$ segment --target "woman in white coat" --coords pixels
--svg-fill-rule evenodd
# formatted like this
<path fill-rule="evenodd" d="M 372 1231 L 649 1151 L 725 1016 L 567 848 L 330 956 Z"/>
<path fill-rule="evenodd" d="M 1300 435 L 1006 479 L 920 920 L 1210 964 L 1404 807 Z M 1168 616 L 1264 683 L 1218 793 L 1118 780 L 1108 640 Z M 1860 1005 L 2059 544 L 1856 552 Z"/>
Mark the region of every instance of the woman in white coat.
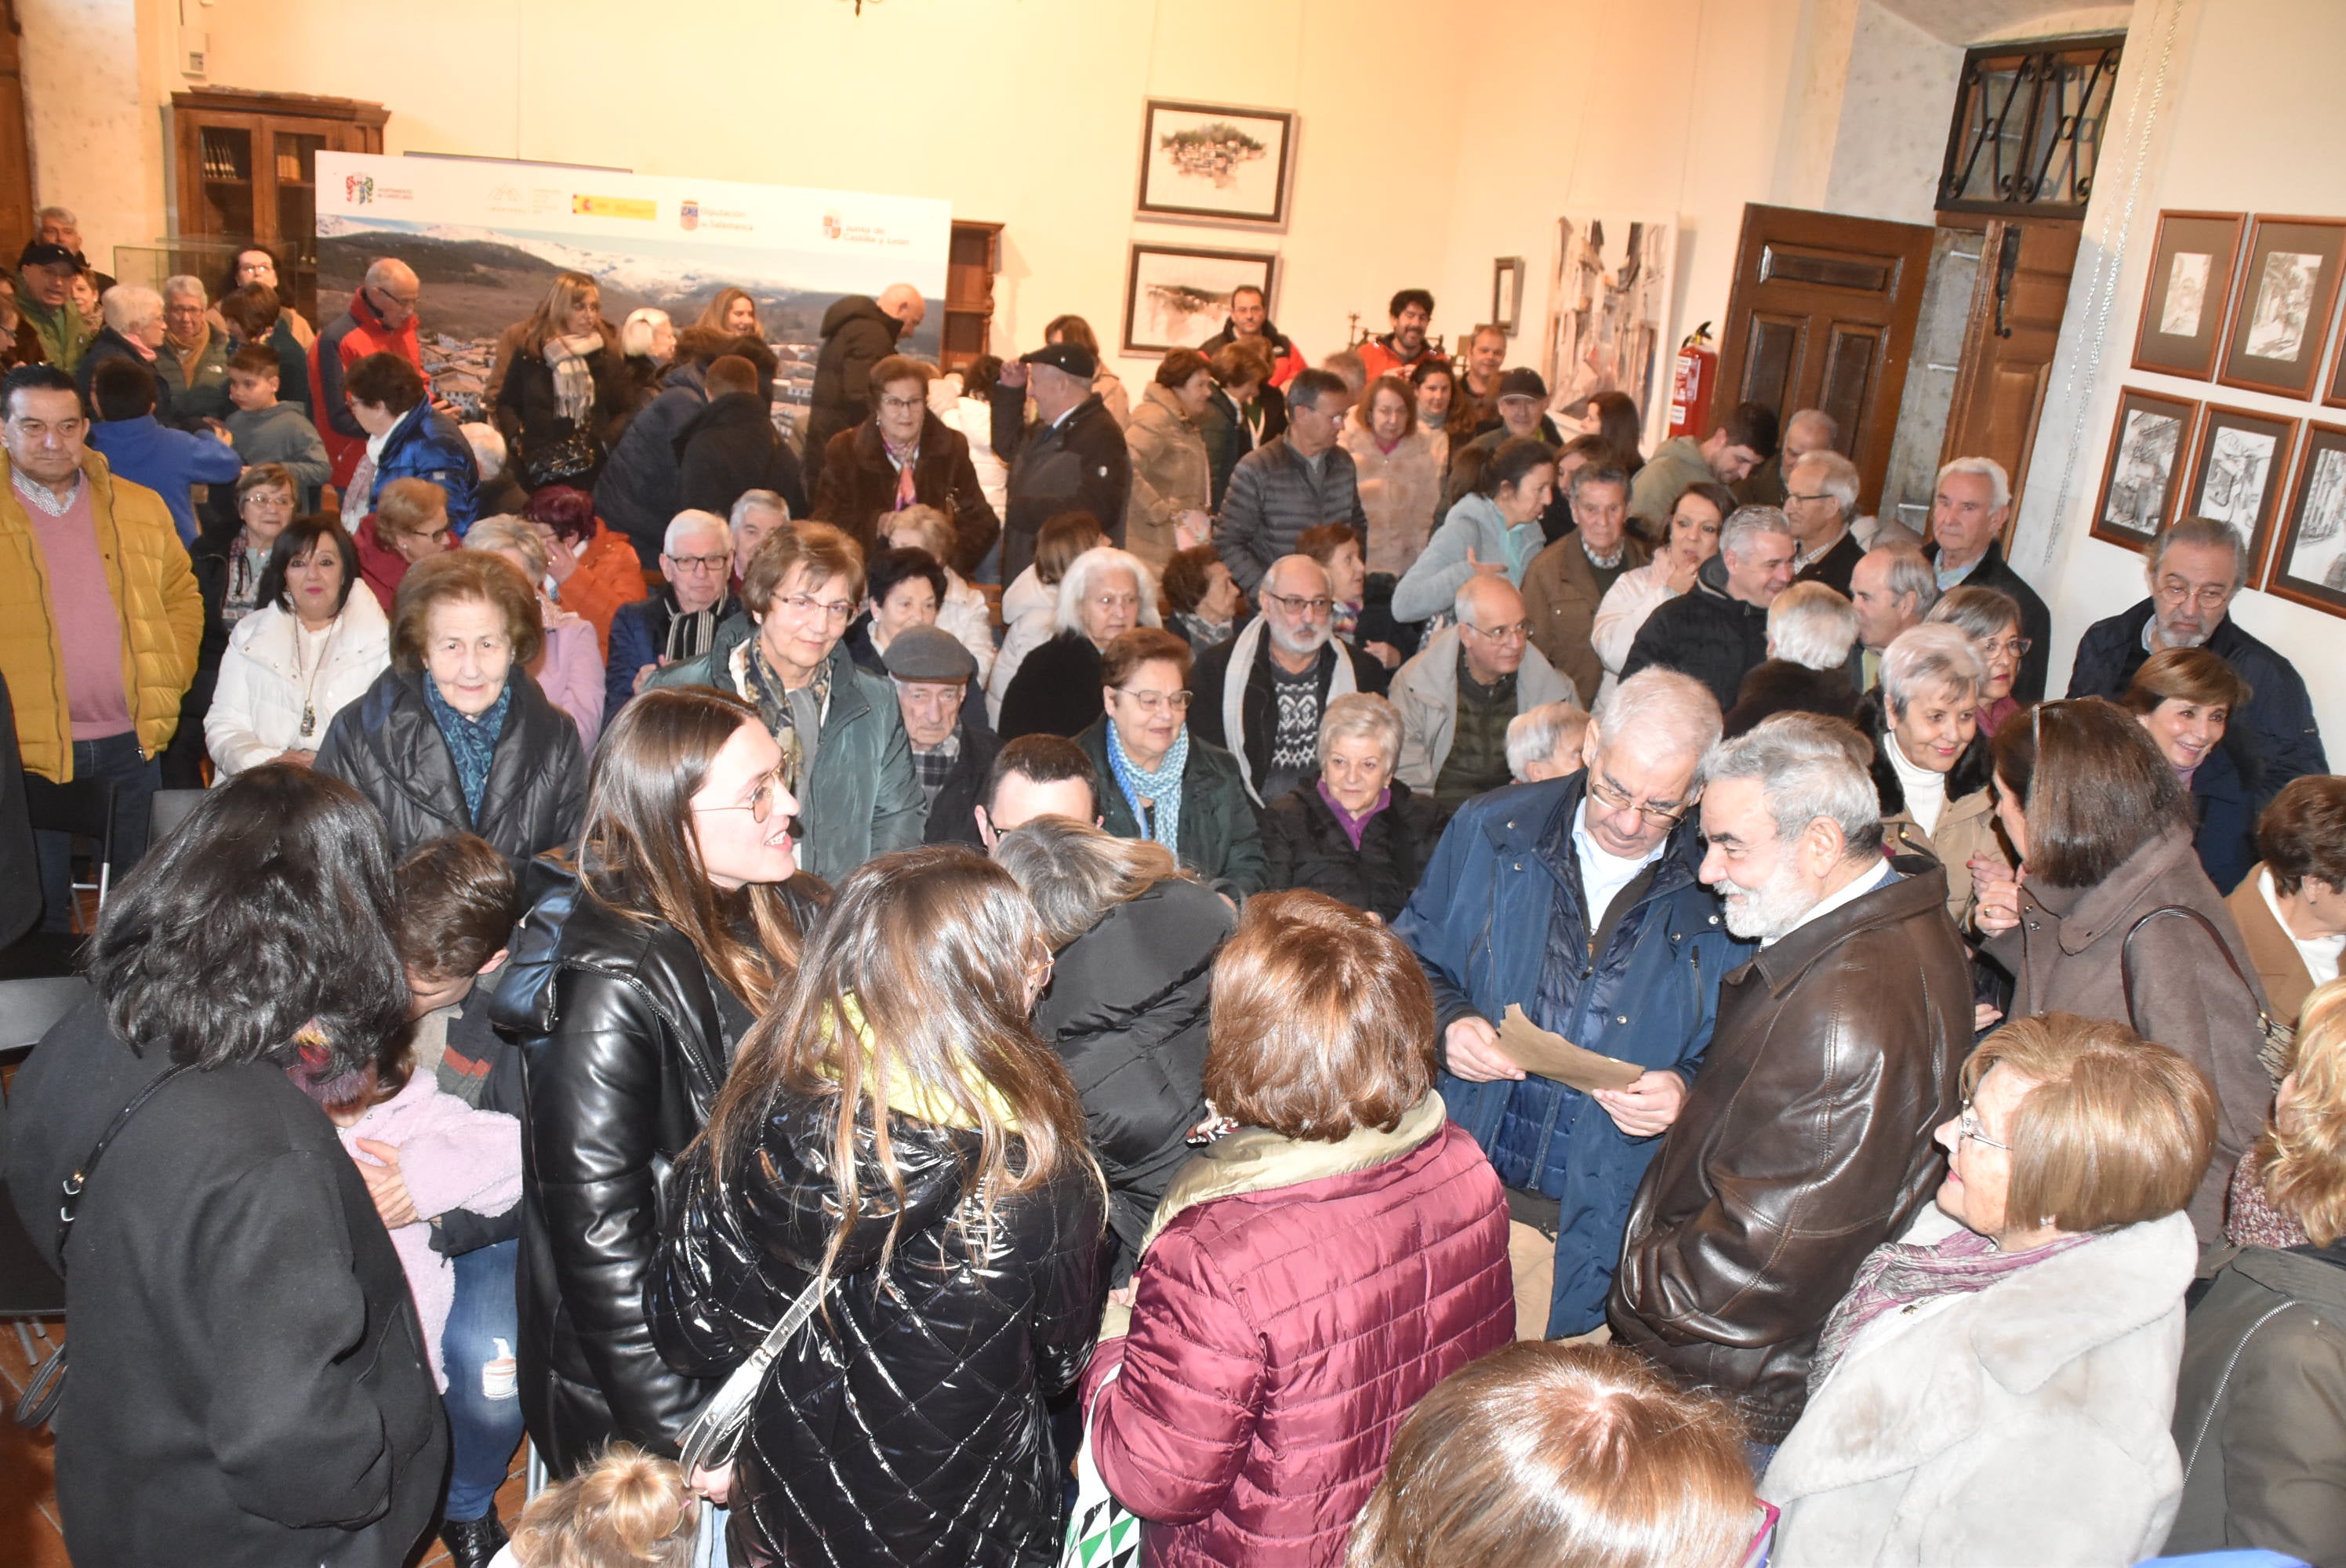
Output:
<path fill-rule="evenodd" d="M 321 514 L 291 522 L 278 539 L 255 592 L 255 609 L 238 621 L 222 657 L 215 693 L 204 722 L 204 738 L 215 766 L 215 787 L 250 768 L 276 759 L 310 766 L 334 715 L 365 691 L 389 665 L 388 622 L 373 593 L 352 591 L 360 581 L 354 544 L 332 516 Z"/>
<path fill-rule="evenodd" d="M 2185 1208 L 2214 1149 L 2215 1103 L 2205 1077 L 2181 1056 L 2116 1023 L 2055 1012 L 2018 1021 L 1992 1035 L 1964 1064 L 1964 1109 L 1935 1133 L 1950 1157 L 1949 1177 L 1906 1237 L 1871 1254 L 1826 1325 L 1811 1370 L 1810 1404 L 1769 1465 L 1760 1495 L 1782 1509 L 1773 1568 L 1840 1568 L 1893 1563 L 2121 1568 L 2158 1553 L 2181 1497 L 2181 1468 L 2169 1430 L 2197 1241 Z"/>

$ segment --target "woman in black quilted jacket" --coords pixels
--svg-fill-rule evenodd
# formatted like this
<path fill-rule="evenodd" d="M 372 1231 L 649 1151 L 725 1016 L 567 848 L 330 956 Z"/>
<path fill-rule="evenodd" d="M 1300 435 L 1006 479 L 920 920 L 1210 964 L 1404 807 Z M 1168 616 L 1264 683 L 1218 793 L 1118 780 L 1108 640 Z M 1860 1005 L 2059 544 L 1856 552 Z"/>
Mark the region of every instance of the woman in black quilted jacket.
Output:
<path fill-rule="evenodd" d="M 735 1562 L 998 1568 L 1056 1563 L 1063 1532 L 1061 1483 L 1044 1403 L 1084 1366 L 1098 1328 L 1105 1190 L 1086 1145 L 1082 1105 L 1065 1069 L 1027 1022 L 1051 964 L 1035 911 L 1005 871 L 958 846 L 930 846 L 878 856 L 850 877 L 810 943 L 796 983 L 746 1042 L 709 1125 L 678 1166 L 670 1223 L 645 1297 L 654 1337 L 671 1365 L 692 1377 L 729 1374 L 810 1288 L 828 1296 L 773 1363 L 732 1466 L 695 1481 L 729 1508 Z"/>
<path fill-rule="evenodd" d="M 1414 890 L 1440 839 L 1445 814 L 1430 794 L 1417 795 L 1393 775 L 1402 742 L 1399 712 L 1382 697 L 1355 692 L 1332 699 L 1322 718 L 1319 740 L 1320 775 L 1270 803 L 1262 817 L 1263 843 L 1270 866 L 1269 889 L 1314 891 L 1391 921 L 1398 916 Z"/>

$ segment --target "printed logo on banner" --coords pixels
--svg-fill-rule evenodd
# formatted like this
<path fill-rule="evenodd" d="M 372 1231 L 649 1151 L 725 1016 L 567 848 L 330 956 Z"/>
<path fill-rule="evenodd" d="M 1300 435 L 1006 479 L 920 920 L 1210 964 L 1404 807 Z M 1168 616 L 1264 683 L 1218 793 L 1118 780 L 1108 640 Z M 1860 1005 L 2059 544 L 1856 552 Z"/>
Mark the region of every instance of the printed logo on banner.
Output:
<path fill-rule="evenodd" d="M 700 209 L 699 200 L 684 198 L 679 203 L 679 220 L 682 229 L 687 231 L 696 230 L 699 225 Z"/>
<path fill-rule="evenodd" d="M 823 233 L 827 239 L 836 240 L 842 238 L 843 228 L 840 215 L 835 211 L 826 211 L 822 217 L 821 223 Z"/>
<path fill-rule="evenodd" d="M 352 174 L 345 177 L 345 199 L 354 205 L 364 205 L 372 201 L 374 195 L 374 179 L 369 176 Z"/>
<path fill-rule="evenodd" d="M 572 203 L 574 215 L 653 221 L 657 216 L 657 201 L 648 199 L 573 193 Z"/>

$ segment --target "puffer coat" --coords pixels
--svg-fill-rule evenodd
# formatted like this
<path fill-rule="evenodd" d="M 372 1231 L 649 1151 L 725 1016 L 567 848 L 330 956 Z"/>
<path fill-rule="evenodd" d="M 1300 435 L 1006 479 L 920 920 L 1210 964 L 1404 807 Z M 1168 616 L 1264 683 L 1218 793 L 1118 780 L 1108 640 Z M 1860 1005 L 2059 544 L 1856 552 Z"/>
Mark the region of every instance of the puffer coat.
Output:
<path fill-rule="evenodd" d="M 1043 1568 L 1056 1562 L 1064 1529 L 1061 1483 L 1045 1401 L 1075 1381 L 1098 1326 L 1103 1196 L 1090 1170 L 1071 1165 L 1035 1189 L 995 1198 L 989 1226 L 965 1175 L 977 1156 L 976 1133 L 896 1116 L 889 1128 L 903 1190 L 900 1208 L 861 1138 L 863 1215 L 837 1254 L 825 1309 L 783 1349 L 760 1393 L 735 1468 L 732 1500 L 737 1560 L 746 1535 L 755 1560 L 878 1568 Z M 671 1220 L 644 1298 L 652 1334 L 670 1364 L 691 1375 L 719 1377 L 739 1365 L 810 1282 L 837 1225 L 837 1180 L 831 1161 L 836 1102 L 785 1097 L 720 1190 L 703 1145 L 678 1165 Z M 893 1221 L 893 1253 L 882 1257 Z"/>
<path fill-rule="evenodd" d="M 1766 609 L 1732 596 L 1727 592 L 1724 556 L 1715 555 L 1699 568 L 1692 589 L 1657 606 L 1637 634 L 1619 674 L 1624 680 L 1650 666 L 1674 669 L 1703 681 L 1726 711 L 1735 706 L 1743 677 L 1766 659 Z"/>
<path fill-rule="evenodd" d="M 1211 501 L 1210 461 L 1201 428 L 1183 412 L 1173 391 L 1152 380 L 1145 389 L 1125 431 L 1132 465 L 1132 483 L 1125 516 L 1125 546 L 1160 574 L 1176 547 L 1174 516 L 1186 510 L 1209 510 Z"/>
<path fill-rule="evenodd" d="M 1263 842 L 1270 864 L 1268 887 L 1272 890 L 1300 889 L 1318 891 L 1391 922 L 1411 897 L 1440 837 L 1444 814 L 1429 793 L 1417 793 L 1397 778 L 1391 780 L 1389 803 L 1364 825 L 1357 850 L 1313 779 L 1270 803 L 1261 815 Z"/>

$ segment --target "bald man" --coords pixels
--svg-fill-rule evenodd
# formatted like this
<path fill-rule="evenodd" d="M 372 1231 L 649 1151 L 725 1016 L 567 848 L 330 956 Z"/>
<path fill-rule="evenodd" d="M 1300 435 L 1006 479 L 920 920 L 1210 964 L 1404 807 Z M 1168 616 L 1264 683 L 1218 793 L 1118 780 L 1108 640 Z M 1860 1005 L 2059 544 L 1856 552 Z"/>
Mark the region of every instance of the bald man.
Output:
<path fill-rule="evenodd" d="M 1395 673 L 1390 695 L 1402 718 L 1403 733 L 1396 775 L 1415 789 L 1431 791 L 1446 811 L 1477 794 L 1513 782 L 1506 753 L 1507 726 L 1516 715 L 1549 702 L 1579 700 L 1571 680 L 1557 672 L 1531 643 L 1525 599 L 1501 573 L 1479 571 L 1458 589 L 1453 607 L 1456 624 L 1441 631 Z"/>
<path fill-rule="evenodd" d="M 321 331 L 308 350 L 312 411 L 332 463 L 332 482 L 338 491 L 346 488 L 367 446 L 367 434 L 352 412 L 343 385 L 346 372 L 358 361 L 377 352 L 393 352 L 422 371 L 417 321 L 421 281 L 406 263 L 387 256 L 372 261 L 344 313 Z"/>
<path fill-rule="evenodd" d="M 876 298 L 859 295 L 845 295 L 830 306 L 821 323 L 821 344 L 806 427 L 803 480 L 809 495 L 816 493 L 825 448 L 833 434 L 860 426 L 872 413 L 871 370 L 896 351 L 899 340 L 918 330 L 925 316 L 925 302 L 918 289 L 905 282 L 890 285 Z"/>

